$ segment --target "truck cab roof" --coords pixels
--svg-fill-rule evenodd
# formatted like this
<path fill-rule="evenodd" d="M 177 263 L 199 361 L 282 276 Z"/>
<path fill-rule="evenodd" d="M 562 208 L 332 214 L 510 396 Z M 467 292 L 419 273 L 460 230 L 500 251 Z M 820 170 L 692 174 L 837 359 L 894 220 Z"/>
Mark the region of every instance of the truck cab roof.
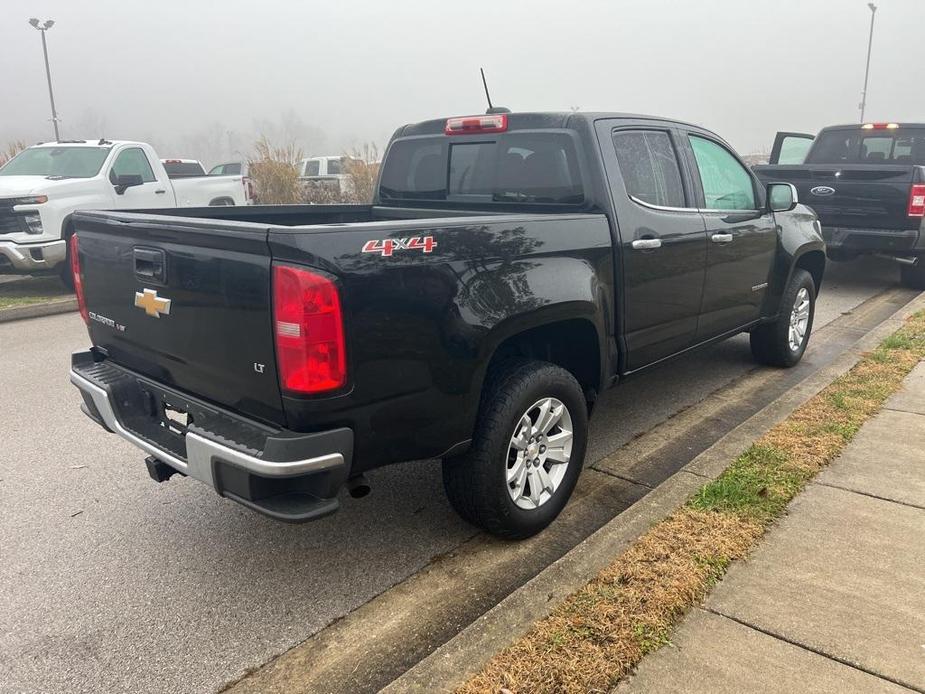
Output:
<path fill-rule="evenodd" d="M 657 121 L 682 125 L 703 130 L 702 126 L 660 116 L 623 112 L 590 111 L 588 112 L 576 111 L 512 112 L 507 114 L 508 129 L 565 129 L 574 127 L 578 122 L 589 123 L 605 119 L 620 119 Z M 432 119 L 402 126 L 394 135 L 398 137 L 443 133 L 447 120 L 458 116 L 451 116 L 447 118 Z"/>
<path fill-rule="evenodd" d="M 122 145 L 131 145 L 142 146 L 143 143 L 131 141 L 111 140 L 101 138 L 94 140 L 79 140 L 75 139 L 71 140 L 52 141 L 36 143 L 30 147 L 78 147 L 82 146 L 105 147 L 110 147 Z"/>

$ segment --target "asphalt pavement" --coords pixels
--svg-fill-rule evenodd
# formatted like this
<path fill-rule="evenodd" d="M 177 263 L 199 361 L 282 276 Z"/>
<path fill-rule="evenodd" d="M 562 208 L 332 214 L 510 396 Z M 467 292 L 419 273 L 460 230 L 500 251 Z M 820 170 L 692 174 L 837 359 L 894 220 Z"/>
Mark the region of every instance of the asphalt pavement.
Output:
<path fill-rule="evenodd" d="M 199 483 L 179 478 L 158 486 L 148 478 L 138 449 L 102 431 L 79 412 L 79 395 L 66 379 L 70 352 L 87 347 L 86 331 L 76 313 L 0 325 L 0 346 L 5 362 L 0 377 L 0 653 L 0 692 L 65 691 L 210 692 L 293 646 L 472 537 L 476 531 L 458 519 L 446 503 L 436 463 L 395 465 L 369 474 L 373 494 L 359 501 L 344 497 L 340 513 L 309 525 L 292 526 L 275 523 L 221 498 Z M 637 378 L 603 396 L 594 415 L 588 463 L 599 460 L 639 434 L 754 369 L 746 337 L 741 336 Z M 818 328 L 895 283 L 899 272 L 887 262 L 869 260 L 829 267 L 815 320 Z"/>

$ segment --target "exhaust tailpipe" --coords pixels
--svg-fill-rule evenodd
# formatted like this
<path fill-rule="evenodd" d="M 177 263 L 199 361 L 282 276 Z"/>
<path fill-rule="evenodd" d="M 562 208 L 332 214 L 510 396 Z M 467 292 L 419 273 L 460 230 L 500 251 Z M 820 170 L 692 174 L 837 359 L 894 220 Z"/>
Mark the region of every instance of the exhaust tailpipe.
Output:
<path fill-rule="evenodd" d="M 875 253 L 874 256 L 879 258 L 893 261 L 902 264 L 910 266 L 916 266 L 918 261 L 918 257 L 898 256 L 881 253 Z"/>
<path fill-rule="evenodd" d="M 371 489 L 367 479 L 364 474 L 359 474 L 348 479 L 346 483 L 346 487 L 351 497 L 357 499 L 365 497 L 370 493 Z"/>

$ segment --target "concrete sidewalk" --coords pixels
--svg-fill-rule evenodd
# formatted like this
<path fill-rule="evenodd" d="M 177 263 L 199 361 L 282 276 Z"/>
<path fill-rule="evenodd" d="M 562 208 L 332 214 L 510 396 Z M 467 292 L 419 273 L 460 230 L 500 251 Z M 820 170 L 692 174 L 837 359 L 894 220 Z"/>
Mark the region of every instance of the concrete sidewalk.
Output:
<path fill-rule="evenodd" d="M 908 376 L 901 390 L 888 400 L 883 410 L 866 424 L 846 450 L 793 501 L 786 516 L 768 534 L 747 561 L 734 565 L 701 606 L 690 613 L 672 636 L 672 644 L 643 659 L 635 675 L 618 685 L 617 692 L 833 692 L 925 692 L 925 361 Z"/>

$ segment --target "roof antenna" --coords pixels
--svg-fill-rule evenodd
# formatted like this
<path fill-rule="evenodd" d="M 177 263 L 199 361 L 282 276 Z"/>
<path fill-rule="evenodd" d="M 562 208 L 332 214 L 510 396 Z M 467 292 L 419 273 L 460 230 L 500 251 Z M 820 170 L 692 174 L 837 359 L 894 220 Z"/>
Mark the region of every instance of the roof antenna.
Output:
<path fill-rule="evenodd" d="M 494 107 L 492 104 L 487 82 L 483 68 L 480 67 L 481 78 L 482 80 L 485 93 L 488 104 L 488 108 L 485 114 L 490 114 L 511 113 L 510 109 L 503 107 Z"/>

